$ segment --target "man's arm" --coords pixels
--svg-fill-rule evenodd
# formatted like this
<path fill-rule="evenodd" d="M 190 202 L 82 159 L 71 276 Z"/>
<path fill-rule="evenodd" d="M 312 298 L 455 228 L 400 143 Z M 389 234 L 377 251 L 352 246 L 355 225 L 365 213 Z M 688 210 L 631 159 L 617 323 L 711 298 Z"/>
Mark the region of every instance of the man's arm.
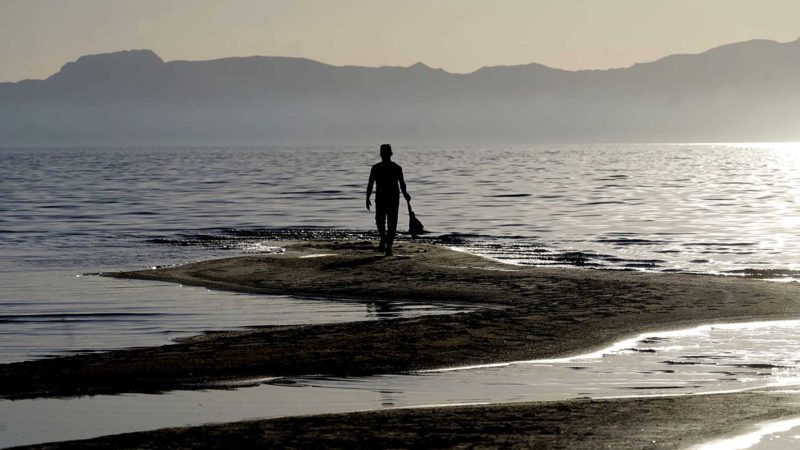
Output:
<path fill-rule="evenodd" d="M 374 180 L 374 167 L 370 170 L 370 174 L 366 193 L 366 207 L 368 211 L 371 209 L 371 203 L 370 198 L 372 193 Z"/>
<path fill-rule="evenodd" d="M 406 184 L 404 180 L 403 171 L 402 173 L 402 168 L 398 166 L 399 170 L 399 182 L 401 190 L 403 194 L 403 195 L 407 201 L 410 201 L 411 197 L 408 193 L 406 189 Z"/>

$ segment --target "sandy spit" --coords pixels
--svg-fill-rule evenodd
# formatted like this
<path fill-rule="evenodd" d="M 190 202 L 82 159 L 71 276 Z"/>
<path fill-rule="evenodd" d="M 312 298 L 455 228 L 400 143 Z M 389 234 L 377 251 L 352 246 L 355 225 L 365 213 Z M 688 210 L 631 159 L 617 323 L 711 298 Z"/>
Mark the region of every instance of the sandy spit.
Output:
<path fill-rule="evenodd" d="M 471 313 L 370 322 L 307 326 L 266 327 L 254 330 L 210 333 L 174 344 L 0 365 L 0 397 L 11 398 L 156 391 L 202 386 L 207 383 L 242 378 L 312 374 L 363 375 L 476 364 L 564 356 L 600 348 L 616 340 L 647 331 L 680 328 L 704 323 L 799 318 L 800 314 L 800 285 L 727 277 L 611 271 L 521 267 L 514 271 L 501 270 L 509 267 L 477 256 L 430 245 L 403 243 L 392 258 L 375 253 L 373 242 L 298 242 L 278 244 L 286 248 L 286 253 L 220 259 L 167 268 L 110 274 L 115 277 L 161 280 L 219 289 L 335 298 L 473 303 L 495 306 Z M 301 257 L 321 253 L 334 255 L 316 258 Z"/>

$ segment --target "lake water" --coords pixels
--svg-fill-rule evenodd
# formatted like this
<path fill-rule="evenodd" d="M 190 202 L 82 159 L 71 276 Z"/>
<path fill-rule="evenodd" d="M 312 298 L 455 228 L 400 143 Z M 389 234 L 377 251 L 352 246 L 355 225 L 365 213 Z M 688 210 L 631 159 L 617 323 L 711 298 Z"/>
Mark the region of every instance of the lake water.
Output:
<path fill-rule="evenodd" d="M 91 273 L 167 265 L 208 258 L 274 251 L 268 241 L 281 238 L 375 238 L 371 214 L 364 209 L 364 191 L 370 165 L 377 161 L 377 145 L 321 148 L 293 147 L 233 148 L 0 148 L 0 363 L 76 352 L 161 344 L 205 330 L 283 323 L 309 323 L 375 319 L 463 310 L 442 305 L 376 305 L 225 293 L 168 284 L 104 279 Z M 403 166 L 416 213 L 431 233 L 425 239 L 513 263 L 617 269 L 692 272 L 754 276 L 786 281 L 800 280 L 800 234 L 800 144 L 608 144 L 469 147 L 395 147 L 395 160 Z M 392 397 L 392 390 L 378 387 L 380 379 L 359 380 L 367 397 Z M 326 383 L 353 385 L 350 380 L 295 380 L 310 392 Z M 402 387 L 402 377 L 390 382 Z"/>
<path fill-rule="evenodd" d="M 368 167 L 378 160 L 376 147 L 289 147 L 235 148 L 0 148 L 0 321 L 3 325 L 0 362 L 80 350 L 159 343 L 201 330 L 254 324 L 231 305 L 230 317 L 200 316 L 201 295 L 177 297 L 196 300 L 177 312 L 176 296 L 141 284 L 137 293 L 130 283 L 75 277 L 80 274 L 146 267 L 271 250 L 263 242 L 277 238 L 375 238 L 371 215 L 363 206 Z M 798 278 L 800 205 L 800 144 L 739 144 L 721 145 L 659 144 L 466 147 L 395 147 L 395 160 L 402 164 L 417 214 L 431 233 L 427 239 L 511 262 L 604 268 L 736 274 L 790 280 Z M 316 321 L 313 311 L 304 319 L 291 320 Z"/>

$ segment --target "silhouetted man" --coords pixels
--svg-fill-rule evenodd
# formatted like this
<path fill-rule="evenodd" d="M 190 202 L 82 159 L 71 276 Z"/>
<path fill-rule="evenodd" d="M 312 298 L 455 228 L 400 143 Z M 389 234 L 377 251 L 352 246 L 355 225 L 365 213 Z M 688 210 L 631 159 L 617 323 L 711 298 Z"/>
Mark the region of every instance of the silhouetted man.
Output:
<path fill-rule="evenodd" d="M 401 191 L 408 202 L 411 197 L 406 190 L 406 185 L 403 177 L 402 168 L 397 164 L 391 161 L 392 150 L 390 144 L 382 144 L 380 148 L 380 154 L 382 161 L 372 166 L 366 194 L 366 207 L 369 211 L 371 207 L 370 199 L 375 182 L 376 186 L 376 205 L 375 218 L 380 238 L 379 251 L 385 252 L 386 256 L 392 256 L 392 246 L 396 231 L 399 205 L 399 195 Z"/>

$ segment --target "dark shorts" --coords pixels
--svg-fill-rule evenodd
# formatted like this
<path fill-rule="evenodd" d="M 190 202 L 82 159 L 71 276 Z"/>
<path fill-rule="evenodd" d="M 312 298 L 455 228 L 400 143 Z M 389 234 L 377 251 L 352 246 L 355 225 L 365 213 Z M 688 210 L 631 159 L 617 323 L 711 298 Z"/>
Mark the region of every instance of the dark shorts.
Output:
<path fill-rule="evenodd" d="M 398 216 L 399 204 L 399 197 L 395 197 L 391 198 L 376 198 L 375 216 L 376 224 L 380 235 L 386 239 L 390 246 L 393 241 L 396 233 L 396 228 Z"/>

